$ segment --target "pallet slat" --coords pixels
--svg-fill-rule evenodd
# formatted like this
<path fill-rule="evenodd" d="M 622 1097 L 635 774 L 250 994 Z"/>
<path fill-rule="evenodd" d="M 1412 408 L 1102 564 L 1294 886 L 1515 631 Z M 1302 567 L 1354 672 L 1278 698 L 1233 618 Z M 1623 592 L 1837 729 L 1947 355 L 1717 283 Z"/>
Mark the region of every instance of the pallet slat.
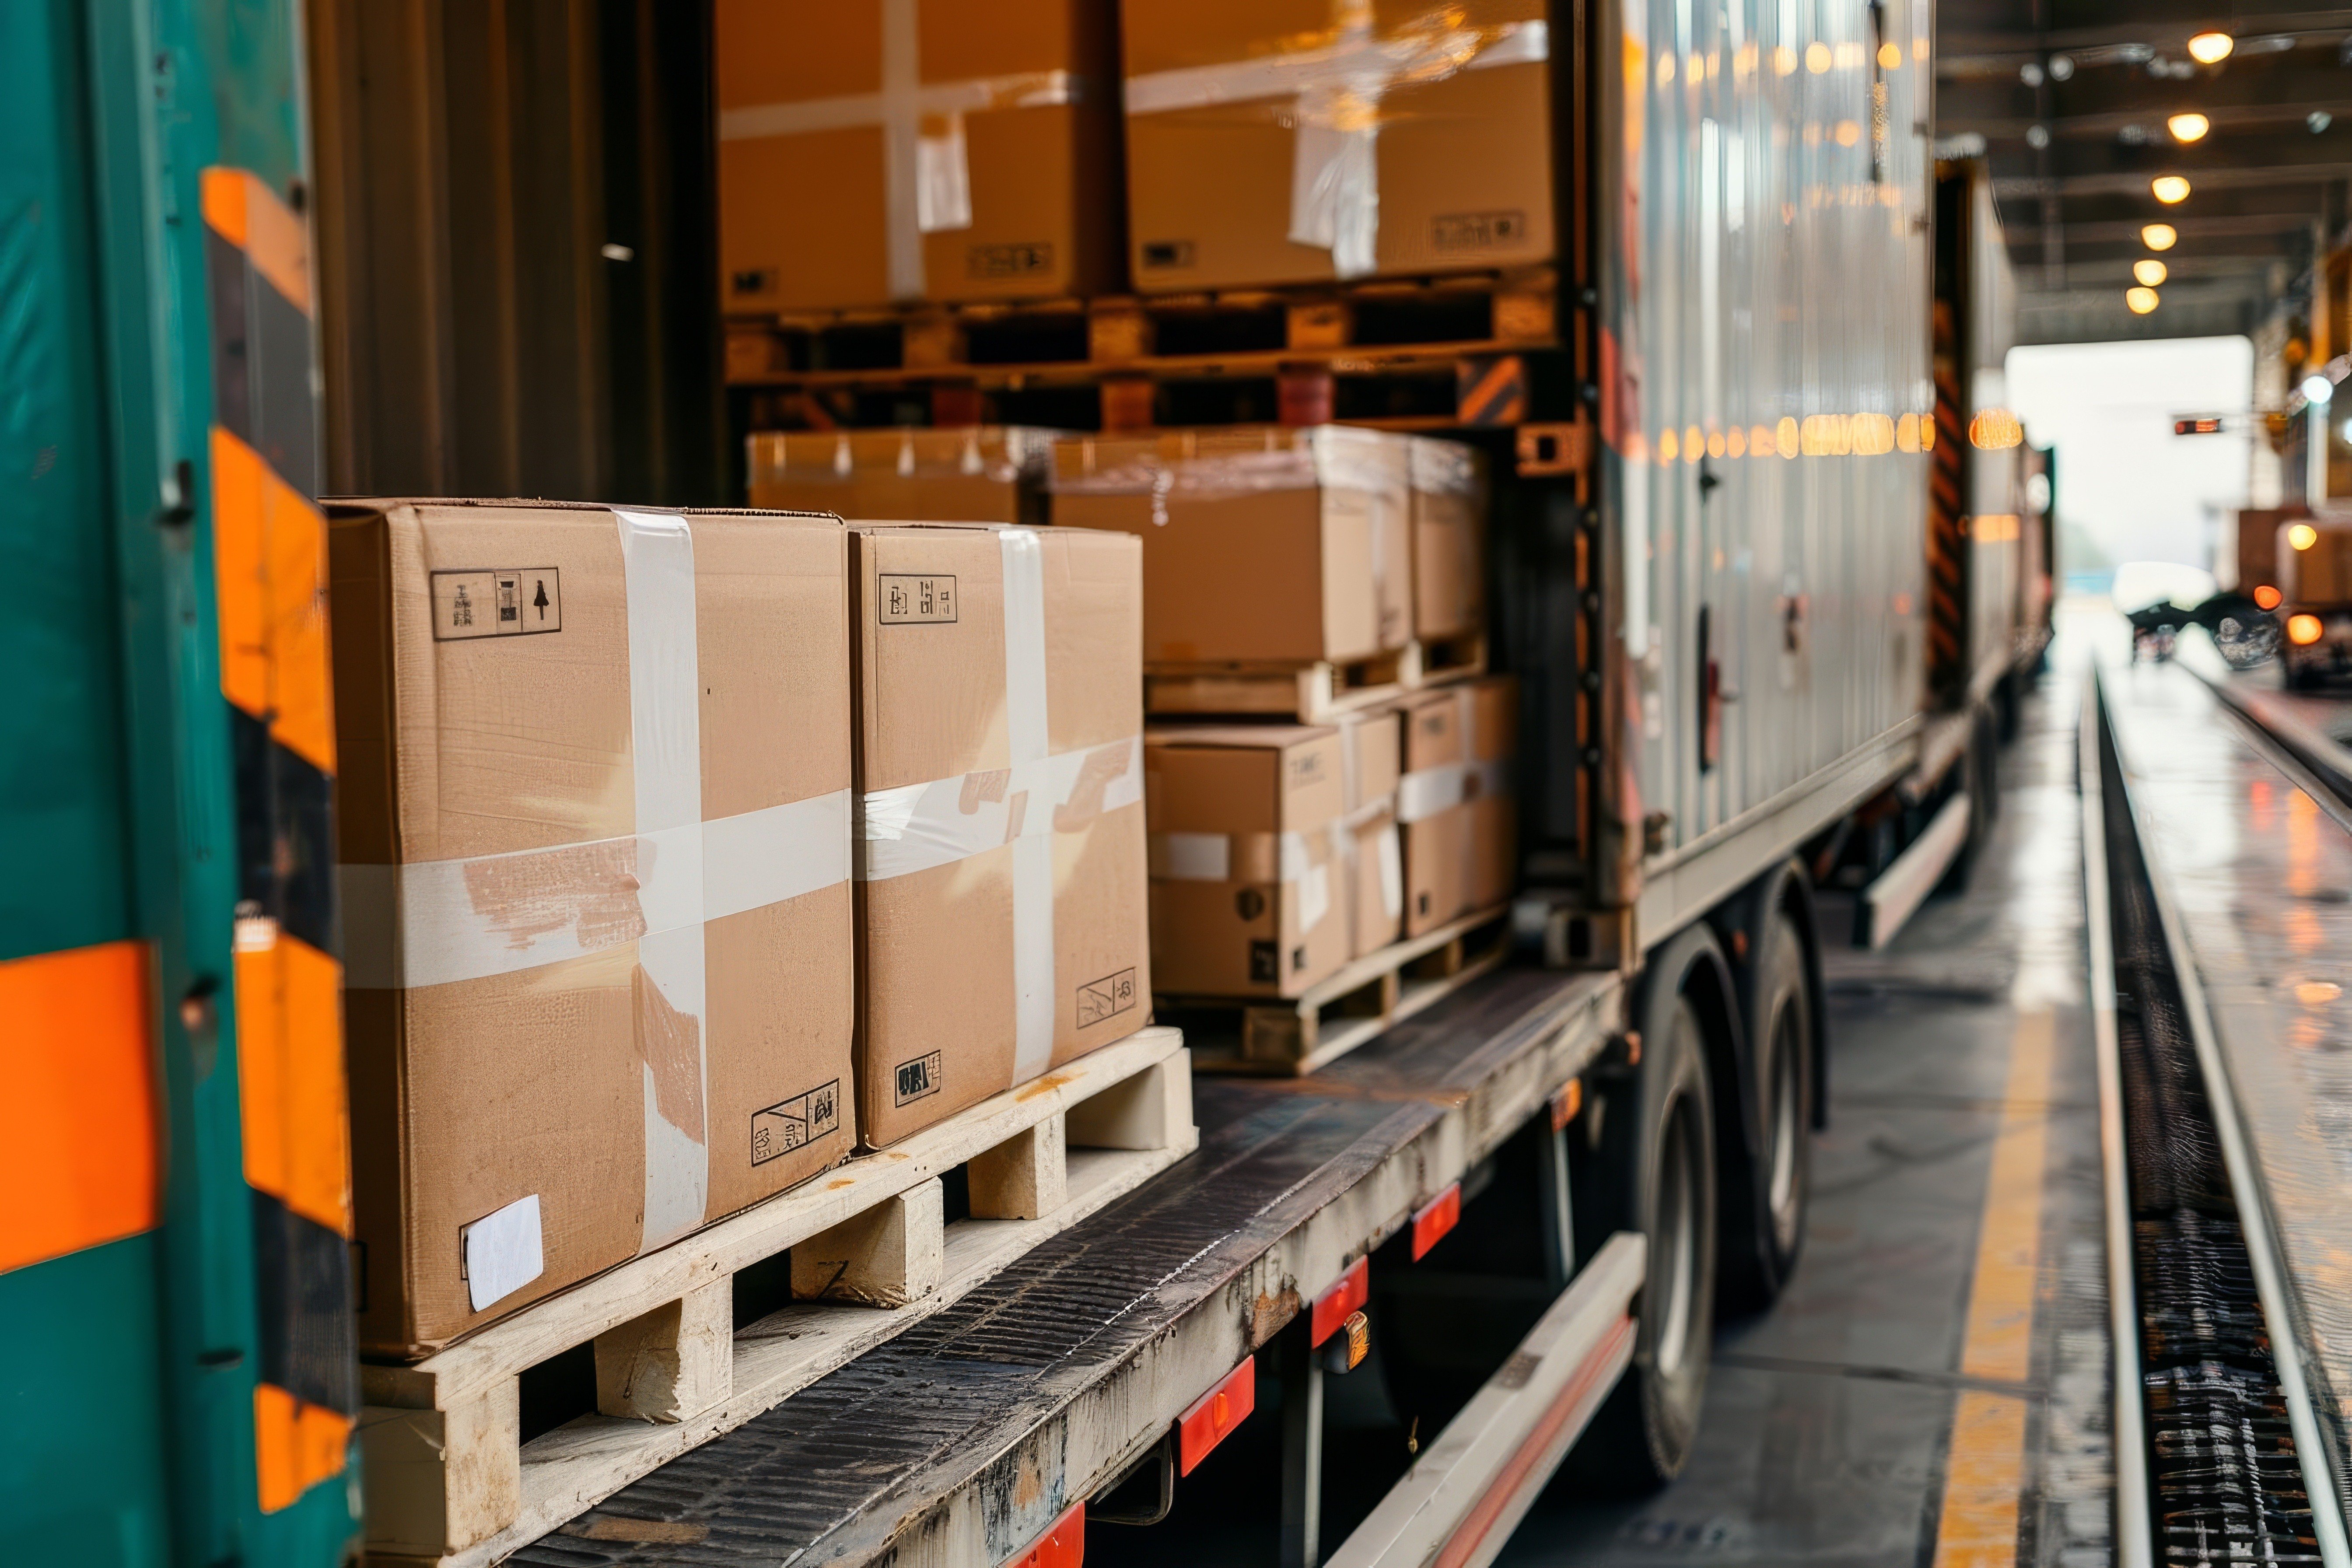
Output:
<path fill-rule="evenodd" d="M 1502 963 L 1508 955 L 1511 935 L 1507 906 L 1479 911 L 1352 962 L 1294 999 L 1165 996 L 1159 999 L 1164 1011 L 1193 1022 L 1218 1013 L 1234 1019 L 1234 1033 L 1227 1038 L 1195 1034 L 1195 1061 L 1203 1071 L 1302 1077 L 1350 1052 Z"/>
<path fill-rule="evenodd" d="M 1293 665 L 1154 665 L 1147 668 L 1145 702 L 1148 714 L 1197 717 L 1212 716 L 1293 717 L 1305 723 L 1326 723 L 1345 713 L 1376 706 L 1409 693 L 1483 675 L 1487 668 L 1487 643 L 1482 632 L 1409 644 L 1404 648 L 1360 660 L 1311 662 Z"/>
<path fill-rule="evenodd" d="M 730 1429 L 951 1301 L 1023 1253 L 1149 1179 L 1194 1148 L 1188 1056 L 1177 1030 L 1153 1026 L 681 1241 L 534 1305 L 415 1366 L 363 1366 L 362 1436 L 371 1563 L 463 1568 L 492 1563 L 688 1449 Z M 520 1373 L 560 1352 L 593 1342 L 600 1410 L 524 1444 L 520 1439 Z M 733 1331 L 733 1277 L 743 1268 L 790 1249 L 796 1301 L 740 1331 Z M 975 1217 L 943 1226 L 941 1174 L 969 1166 Z"/>

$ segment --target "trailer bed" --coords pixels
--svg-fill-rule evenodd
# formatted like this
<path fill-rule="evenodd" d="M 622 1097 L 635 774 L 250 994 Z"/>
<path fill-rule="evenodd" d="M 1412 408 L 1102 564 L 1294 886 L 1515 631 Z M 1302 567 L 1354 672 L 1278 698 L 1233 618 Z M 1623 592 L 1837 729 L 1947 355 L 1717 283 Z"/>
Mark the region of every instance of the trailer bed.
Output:
<path fill-rule="evenodd" d="M 1203 1081 L 1196 1089 L 1200 1150 L 1139 1190 L 1023 1258 L 955 1304 L 732 1432 L 673 1461 L 510 1559 L 536 1564 L 1003 1563 L 1025 1554 L 1074 1507 L 1151 1454 L 1180 1418 L 1385 1238 L 1395 1234 L 1591 1066 L 1622 1023 L 1621 977 L 1509 967 L 1486 977 L 1311 1079 Z"/>

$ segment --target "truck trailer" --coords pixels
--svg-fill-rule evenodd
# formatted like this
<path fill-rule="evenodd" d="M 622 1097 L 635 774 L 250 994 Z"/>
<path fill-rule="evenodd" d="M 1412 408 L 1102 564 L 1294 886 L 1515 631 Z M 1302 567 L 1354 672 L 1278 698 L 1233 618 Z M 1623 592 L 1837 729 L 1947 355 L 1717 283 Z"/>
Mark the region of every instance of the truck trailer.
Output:
<path fill-rule="evenodd" d="M 22 1342 L 5 1490 L 27 1561 L 297 1565 L 699 1561 L 1487 1563 L 1562 1464 L 1603 1489 L 1670 1481 L 1700 1433 L 1717 1309 L 1767 1304 L 1800 1264 L 1811 1131 L 1831 1113 L 1823 950 L 1883 943 L 1965 864 L 1992 810 L 2000 721 L 2049 639 L 2050 524 L 2000 380 L 2014 300 L 1988 172 L 1932 156 L 1931 12 L 1904 2 L 1805 17 L 1786 6 L 1559 4 L 1507 23 L 1512 64 L 1539 63 L 1552 177 L 1546 268 L 1191 296 L 1093 298 L 942 319 L 893 307 L 807 330 L 822 353 L 739 352 L 777 323 L 722 323 L 713 26 L 707 8 L 637 0 L 567 6 L 310 0 L 34 0 L 5 16 L 15 410 L 0 426 L 15 699 L 0 708 L 0 819 L 13 867 L 0 914 L 13 1190 L 0 1309 Z M 908 1148 L 890 1201 L 949 1215 L 929 1273 L 865 1307 L 810 1306 L 776 1284 L 761 1208 L 636 1261 L 565 1294 L 561 1337 L 490 1328 L 411 1365 L 356 1352 L 330 745 L 321 745 L 329 649 L 320 496 L 532 494 L 632 507 L 740 505 L 752 430 L 994 422 L 1129 429 L 1202 421 L 1201 414 L 1449 431 L 1488 461 L 1487 658 L 1517 679 L 1517 886 L 1494 963 L 1444 935 L 1363 1045 L 1296 1077 L 1190 1077 L 1183 1043 L 1150 1030 L 977 1131 Z M 690 1275 L 705 1397 L 659 1415 L 603 1380 L 610 1356 L 649 1345 L 682 1387 Z M 1076 1208 L 986 1219 L 972 1169 L 1016 1142 Z M 1405 299 L 1468 327 L 1400 343 L 1366 326 Z M 1183 338 L 1218 312 L 1272 312 L 1276 343 Z M 1144 353 L 1103 350 L 1137 321 L 1159 334 Z M 1519 213 L 1443 232 L 1510 237 Z M 1022 358 L 973 347 L 1017 327 Z"/>

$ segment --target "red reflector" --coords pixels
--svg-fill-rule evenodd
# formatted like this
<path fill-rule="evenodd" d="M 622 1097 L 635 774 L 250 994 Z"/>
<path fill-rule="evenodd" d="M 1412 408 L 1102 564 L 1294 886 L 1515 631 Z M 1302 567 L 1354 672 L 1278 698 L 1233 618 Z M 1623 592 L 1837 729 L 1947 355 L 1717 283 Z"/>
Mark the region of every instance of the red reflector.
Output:
<path fill-rule="evenodd" d="M 1189 1475 L 1205 1456 L 1254 1410 L 1255 1393 L 1254 1355 L 1244 1362 L 1180 1417 L 1180 1475 Z"/>
<path fill-rule="evenodd" d="M 1553 1096 L 1550 1106 L 1552 1129 L 1555 1132 L 1564 1130 L 1575 1118 L 1580 1110 L 1583 1090 L 1580 1079 L 1571 1079 Z"/>
<path fill-rule="evenodd" d="M 1456 1226 L 1460 1216 L 1460 1186 L 1457 1181 L 1412 1215 L 1412 1258 L 1418 1260 Z"/>
<path fill-rule="evenodd" d="M 1004 1568 L 1081 1568 L 1084 1558 L 1084 1502 L 1082 1499 L 1055 1521 L 1044 1536 L 1025 1552 L 1010 1560 Z"/>
<path fill-rule="evenodd" d="M 1344 1324 L 1348 1317 L 1368 1301 L 1368 1259 L 1359 1258 L 1342 1276 L 1315 1301 L 1312 1310 L 1310 1345 L 1319 1346 Z"/>

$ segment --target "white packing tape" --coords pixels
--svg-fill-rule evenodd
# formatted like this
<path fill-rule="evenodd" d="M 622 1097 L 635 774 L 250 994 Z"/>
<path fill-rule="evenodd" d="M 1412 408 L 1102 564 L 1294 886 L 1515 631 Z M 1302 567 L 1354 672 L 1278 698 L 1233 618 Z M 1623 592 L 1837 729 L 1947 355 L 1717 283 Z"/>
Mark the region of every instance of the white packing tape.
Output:
<path fill-rule="evenodd" d="M 1469 763 L 1450 763 L 1404 773 L 1399 781 L 1397 814 L 1400 822 L 1409 824 L 1421 821 L 1459 805 L 1467 798 L 1466 784 Z"/>
<path fill-rule="evenodd" d="M 1381 100 L 1394 85 L 1440 80 L 1462 70 L 1547 60 L 1549 26 L 1539 18 L 1482 27 L 1433 19 L 1384 38 L 1374 36 L 1371 7 L 1361 0 L 1336 0 L 1333 42 L 1316 48 L 1129 77 L 1125 84 L 1125 107 L 1130 116 L 1274 99 L 1290 99 L 1285 119 L 1295 127 L 1289 240 L 1331 250 L 1335 273 L 1342 279 L 1367 275 L 1376 267 L 1379 186 L 1376 153 Z"/>
<path fill-rule="evenodd" d="M 1164 879 L 1222 882 L 1230 880 L 1233 865 L 1231 837 L 1223 833 L 1169 832 L 1153 836 L 1158 851 L 1153 874 Z"/>
<path fill-rule="evenodd" d="M 680 924 L 698 923 L 774 904 L 847 880 L 851 873 L 851 795 L 846 789 L 709 822 L 608 839 L 464 859 L 338 867 L 338 900 L 343 918 L 347 985 L 355 989 L 414 988 L 522 972 L 600 952 Z M 691 885 L 698 882 L 701 904 L 693 907 Z"/>
<path fill-rule="evenodd" d="M 1033 529 L 1006 528 L 997 533 L 1002 562 L 1007 729 L 1014 798 L 1036 805 L 1033 822 L 1024 804 L 1013 845 L 1013 944 L 1016 1020 L 1014 1082 L 1025 1082 L 1050 1067 L 1055 1030 L 1053 833 L 1056 808 L 1065 803 L 1048 783 L 1048 711 L 1042 542 Z M 1133 773 L 1139 779 L 1139 735 L 1135 742 Z"/>
<path fill-rule="evenodd" d="M 640 1256 L 688 1233 L 706 1218 L 709 1188 L 707 1020 L 703 858 L 690 839 L 700 837 L 702 818 L 698 655 L 691 529 L 681 516 L 615 510 L 624 563 L 635 814 L 639 840 L 671 836 L 677 875 L 657 875 L 639 891 L 648 930 L 638 940 L 637 1027 L 644 1097 L 645 1181 Z"/>
<path fill-rule="evenodd" d="M 1400 831 L 1397 825 L 1392 822 L 1384 826 L 1378 836 L 1377 860 L 1382 906 L 1386 918 L 1392 922 L 1402 916 L 1404 907 L 1404 896 Z"/>
<path fill-rule="evenodd" d="M 1045 759 L 1042 784 L 1032 771 L 1025 782 L 1011 770 L 992 770 L 871 792 L 863 797 L 862 851 L 856 873 L 866 881 L 881 880 L 945 866 L 1010 842 L 1014 837 L 1059 821 L 1075 827 L 1088 818 L 1142 800 L 1141 735 Z"/>

